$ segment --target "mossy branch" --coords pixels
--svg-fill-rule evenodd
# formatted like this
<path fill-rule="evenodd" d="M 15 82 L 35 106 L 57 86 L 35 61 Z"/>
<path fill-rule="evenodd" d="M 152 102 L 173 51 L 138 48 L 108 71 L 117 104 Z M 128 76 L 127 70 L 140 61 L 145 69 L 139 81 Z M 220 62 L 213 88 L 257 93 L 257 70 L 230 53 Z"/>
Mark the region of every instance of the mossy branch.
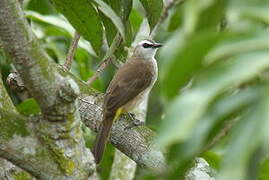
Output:
<path fill-rule="evenodd" d="M 154 141 L 155 133 L 147 127 L 143 126 L 127 129 L 125 128 L 133 125 L 132 119 L 127 115 L 123 115 L 120 119 L 113 124 L 110 137 L 110 141 L 114 146 L 133 160 L 139 165 L 157 171 L 161 171 L 165 170 L 166 166 L 165 158 L 161 150 L 155 148 Z M 82 94 L 80 98 L 80 103 L 79 108 L 81 119 L 85 125 L 96 132 L 102 119 L 102 109 L 103 95 L 100 93 L 96 93 L 91 95 L 87 94 Z"/>
<path fill-rule="evenodd" d="M 77 97 L 79 93 L 79 89 L 75 81 L 67 75 L 63 76 L 58 72 L 56 67 L 45 52 L 34 35 L 25 18 L 18 0 L 0 0 L 0 38 L 4 48 L 12 58 L 13 63 L 30 95 L 37 101 L 41 109 L 42 115 L 39 121 L 33 123 L 32 130 L 29 136 L 35 138 L 39 145 L 48 152 L 45 160 L 48 167 L 54 167 L 55 170 L 45 176 L 40 177 L 40 179 L 63 179 L 67 176 L 71 179 L 87 179 L 93 172 L 95 165 L 93 158 L 90 152 L 85 146 L 80 125 L 80 118 L 77 106 Z M 32 166 L 32 162 L 28 162 L 26 157 L 25 164 L 19 163 L 23 157 L 21 153 L 17 153 L 18 149 L 14 147 L 14 151 L 6 150 L 8 143 L 1 151 L 1 156 L 13 162 L 23 168 L 27 166 Z M 3 114 L 1 121 L 5 122 L 4 127 L 6 129 L 0 139 L 12 140 L 17 133 L 11 130 L 5 120 L 9 116 L 3 111 L 0 113 Z M 37 173 L 45 173 L 47 170 L 39 168 L 37 164 L 30 173 L 37 176 Z M 18 126 L 23 127 L 28 127 L 22 121 Z M 19 135 L 23 137 L 25 135 L 19 132 Z M 35 145 L 29 145 L 30 147 Z"/>
<path fill-rule="evenodd" d="M 42 110 L 51 107 L 54 103 L 56 98 L 55 94 L 56 94 L 56 82 L 57 75 L 55 70 L 49 66 L 50 61 L 48 57 L 44 51 L 40 46 L 37 40 L 33 34 L 24 16 L 23 12 L 19 3 L 15 0 L 0 0 L 0 36 L 2 44 L 4 48 L 10 55 L 10 56 L 25 85 L 30 92 L 33 97 L 37 100 L 40 105 Z"/>
<path fill-rule="evenodd" d="M 59 175 L 61 171 L 57 168 L 57 164 L 50 158 L 50 155 L 46 148 L 40 143 L 38 139 L 35 135 L 34 128 L 34 123 L 27 118 L 17 113 L 3 109 L 0 109 L 0 122 L 1 126 L 0 139 L 0 157 L 1 157 L 11 162 L 21 168 L 25 170 L 35 177 L 41 179 L 45 179 L 52 178 L 58 174 Z M 32 120 L 37 120 L 37 118 L 32 118 Z"/>
<path fill-rule="evenodd" d="M 139 165 L 152 169 L 159 170 L 163 170 L 166 165 L 164 156 L 162 152 L 154 148 L 154 144 L 153 139 L 155 135 L 153 131 L 146 127 L 139 127 L 126 130 L 124 131 L 125 127 L 130 127 L 132 124 L 132 120 L 127 116 L 123 116 L 120 121 L 116 122 L 112 129 L 111 137 L 111 141 L 114 146 L 124 153 L 133 160 Z M 88 127 L 92 130 L 96 132 L 102 119 L 102 112 L 103 94 L 90 87 L 85 83 L 79 79 L 68 72 L 64 71 L 59 65 L 58 70 L 63 76 L 67 74 L 78 84 L 81 93 L 79 97 L 79 109 L 81 121 Z M 147 158 L 150 157 L 150 160 Z"/>

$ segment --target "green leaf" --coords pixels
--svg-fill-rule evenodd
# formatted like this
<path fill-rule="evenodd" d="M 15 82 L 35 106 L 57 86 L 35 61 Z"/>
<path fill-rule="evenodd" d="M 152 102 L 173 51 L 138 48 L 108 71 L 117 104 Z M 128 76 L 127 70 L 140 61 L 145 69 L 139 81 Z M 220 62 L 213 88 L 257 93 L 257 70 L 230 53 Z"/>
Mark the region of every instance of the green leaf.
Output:
<path fill-rule="evenodd" d="M 263 23 L 265 24 L 269 24 L 269 14 L 268 10 L 269 6 L 268 1 L 266 5 L 266 3 L 261 5 L 255 6 L 249 6 L 241 8 L 239 12 L 241 17 L 243 18 L 250 19 L 254 21 L 258 21 Z"/>
<path fill-rule="evenodd" d="M 121 35 L 124 40 L 125 38 L 125 29 L 124 24 L 123 24 L 121 19 L 113 10 L 110 6 L 103 1 L 101 0 L 93 0 L 99 5 L 97 6 L 100 11 L 109 18 L 110 18 L 110 19 L 117 28 Z"/>
<path fill-rule="evenodd" d="M 196 26 L 197 31 L 200 31 L 204 29 L 215 28 L 216 30 L 218 26 L 221 21 L 224 17 L 224 13 L 226 8 L 227 0 L 213 0 L 211 4 L 204 9 L 202 10 L 204 11 L 200 12 L 199 19 Z"/>
<path fill-rule="evenodd" d="M 145 39 L 149 37 L 150 33 L 150 27 L 149 27 L 146 19 L 144 19 L 141 24 L 139 29 L 135 36 L 134 44 L 137 43 L 143 39 Z"/>
<path fill-rule="evenodd" d="M 164 46 L 161 52 L 162 59 L 165 59 L 165 63 L 162 68 L 161 77 L 162 84 L 164 85 L 162 89 L 165 96 L 170 99 L 177 95 L 180 88 L 181 88 L 187 84 L 194 72 L 201 68 L 203 59 L 208 52 L 223 38 L 228 35 L 220 33 L 216 33 L 211 31 L 195 35 L 189 39 L 184 39 L 180 33 L 175 33 L 176 38 L 172 38 L 172 42 Z M 181 46 L 179 45 L 185 40 L 185 44 Z"/>
<path fill-rule="evenodd" d="M 52 40 L 48 37 L 51 36 L 64 36 L 69 38 L 73 37 L 73 36 L 75 32 L 74 28 L 66 21 L 66 19 L 60 16 L 52 15 L 42 15 L 38 13 L 31 11 L 25 11 L 26 15 L 26 17 L 30 18 L 34 21 L 32 24 L 35 28 L 32 29 L 36 30 L 41 31 L 43 30 L 46 36 L 44 38 L 48 39 L 49 43 Z M 79 43 L 78 41 L 78 46 L 83 48 L 84 49 L 89 53 L 94 56 L 96 56 L 96 54 L 93 49 L 90 43 L 83 38 L 80 38 Z M 41 24 L 46 26 L 45 29 L 42 25 L 42 27 L 37 26 L 36 28 L 36 23 Z"/>
<path fill-rule="evenodd" d="M 197 75 L 194 80 L 193 87 L 187 91 L 184 92 L 179 96 L 169 105 L 162 125 L 160 129 L 159 137 L 156 143 L 161 147 L 166 146 L 176 142 L 183 142 L 189 137 L 196 123 L 203 115 L 206 111 L 210 102 L 218 95 L 229 89 L 235 88 L 239 85 L 255 77 L 269 67 L 269 53 L 263 52 L 258 52 L 256 53 L 250 53 L 217 63 L 213 65 L 209 68 Z"/>
<path fill-rule="evenodd" d="M 212 63 L 218 60 L 226 59 L 234 55 L 247 52 L 261 50 L 269 50 L 269 39 L 267 33 L 241 33 L 243 34 L 238 34 L 235 39 L 228 39 L 222 42 L 207 55 L 206 60 L 205 58 L 206 63 Z"/>
<path fill-rule="evenodd" d="M 125 34 L 127 41 L 128 39 L 129 33 L 128 35 L 129 29 L 127 25 L 128 25 L 128 20 L 132 6 L 132 0 L 104 0 L 105 3 L 110 6 L 115 13 L 121 18 L 122 22 L 125 27 Z M 116 35 L 118 31 L 111 18 L 107 17 L 101 10 L 100 13 L 103 23 L 105 27 L 106 36 L 108 41 L 108 43 L 110 46 L 112 42 Z"/>
<path fill-rule="evenodd" d="M 36 99 L 31 98 L 29 99 L 28 99 L 16 106 L 16 107 L 18 111 L 19 112 L 24 115 L 28 116 L 29 115 L 36 114 L 40 113 L 40 108 L 36 101 L 34 100 Z"/>
<path fill-rule="evenodd" d="M 105 32 L 109 47 L 111 45 L 118 31 L 116 27 L 112 21 L 112 20 L 99 10 L 103 23 L 103 24 L 105 28 Z M 114 0 L 112 3 L 111 0 L 104 0 L 104 2 L 108 4 L 114 11 L 115 12 L 121 17 L 120 11 L 121 12 L 122 12 L 120 2 L 122 0 Z"/>
<path fill-rule="evenodd" d="M 216 153 L 212 151 L 206 151 L 208 152 L 203 152 L 205 153 L 201 154 L 202 159 L 203 158 L 209 163 L 210 167 L 214 168 L 215 169 L 219 169 L 221 157 Z"/>
<path fill-rule="evenodd" d="M 263 89 L 263 94 L 262 98 L 261 103 L 262 104 L 260 110 L 261 117 L 263 121 L 263 127 L 261 131 L 262 131 L 262 135 L 263 137 L 262 142 L 263 140 L 263 145 L 267 152 L 268 152 L 269 148 L 269 138 L 268 140 L 269 134 L 269 110 L 268 112 L 269 106 L 269 86 L 268 77 L 264 77 L 266 78 L 266 83 Z"/>
<path fill-rule="evenodd" d="M 42 14 L 54 14 L 56 13 L 54 8 L 51 5 L 49 1 L 45 0 L 40 0 L 36 1 L 28 1 L 23 3 L 23 5 L 25 8 L 25 9 L 41 13 Z"/>
<path fill-rule="evenodd" d="M 269 178 L 269 157 L 267 157 L 262 163 L 260 169 L 259 176 L 259 180 L 268 180 Z"/>
<path fill-rule="evenodd" d="M 76 72 L 83 81 L 87 81 L 92 74 L 91 69 L 91 65 L 92 60 L 84 50 L 80 48 L 77 48 L 74 58 L 76 63 L 75 65 L 76 69 L 75 67 Z"/>
<path fill-rule="evenodd" d="M 247 179 L 247 174 L 249 165 L 254 162 L 250 161 L 253 154 L 258 147 L 261 140 L 261 132 L 260 130 L 262 126 L 262 121 L 260 117 L 258 109 L 259 105 L 258 106 L 254 104 L 252 109 L 246 113 L 245 113 L 231 133 L 228 146 L 224 155 L 224 160 L 221 166 L 217 179 L 222 180 L 234 179 L 239 180 L 243 180 Z"/>
<path fill-rule="evenodd" d="M 223 17 L 224 15 L 227 1 L 225 0 L 199 0 L 201 1 L 193 0 L 188 0 L 185 4 L 184 14 L 183 18 L 184 17 L 183 21 L 184 23 L 183 27 L 185 32 L 190 35 L 194 34 L 194 33 L 205 29 L 209 29 L 211 28 L 216 30 L 218 26 L 217 26 Z"/>
<path fill-rule="evenodd" d="M 179 27 L 182 25 L 183 21 L 183 13 L 182 6 L 180 6 L 180 7 L 176 9 L 171 18 L 169 22 L 168 31 L 172 32 L 173 31 L 174 31 Z"/>
<path fill-rule="evenodd" d="M 143 18 L 136 9 L 134 9 L 131 11 L 130 18 L 131 24 L 133 28 L 135 34 L 136 33 L 137 33 L 143 20 Z"/>
<path fill-rule="evenodd" d="M 127 21 L 129 18 L 129 16 L 131 12 L 133 5 L 133 0 L 122 0 L 123 2 L 122 1 L 123 7 L 123 11 L 124 9 L 123 13 L 124 11 L 122 18 L 123 16 L 123 21 Z"/>
<path fill-rule="evenodd" d="M 60 28 L 66 31 L 71 35 L 74 33 L 74 28 L 67 22 L 61 17 L 54 15 L 43 15 L 33 11 L 25 11 L 26 15 L 27 18 L 31 18 L 33 21 L 40 22 L 45 24 L 49 24 Z"/>
<path fill-rule="evenodd" d="M 68 20 L 76 30 L 81 35 L 87 40 L 90 42 L 93 48 L 98 55 L 99 53 L 102 45 L 103 29 L 101 23 L 101 21 L 97 12 L 91 2 L 87 0 L 75 0 L 77 1 L 69 0 L 64 0 L 66 1 L 58 0 L 50 0 L 53 4 Z"/>
<path fill-rule="evenodd" d="M 140 0 L 145 10 L 151 30 L 152 30 L 157 23 L 161 15 L 163 8 L 163 0 Z"/>
<path fill-rule="evenodd" d="M 100 14 L 100 18 L 101 17 L 105 28 L 105 32 L 109 47 L 111 45 L 118 31 L 117 30 L 117 29 L 111 20 L 107 17 L 101 12 Z"/>
<path fill-rule="evenodd" d="M 133 41 L 133 31 L 130 19 L 129 17 L 130 17 L 131 12 L 133 5 L 133 0 L 122 0 L 123 9 L 123 13 L 122 17 L 124 24 L 125 22 L 126 35 L 126 39 L 125 44 L 128 46 L 130 46 Z"/>
<path fill-rule="evenodd" d="M 171 160 L 180 163 L 186 160 L 191 159 L 199 155 L 200 152 L 203 151 L 206 146 L 212 142 L 212 138 L 208 139 L 212 131 L 214 132 L 214 138 L 219 131 L 215 132 L 215 128 L 216 124 L 222 124 L 221 130 L 224 122 L 228 123 L 234 123 L 230 121 L 232 121 L 234 117 L 233 116 L 241 111 L 246 109 L 256 101 L 260 96 L 260 88 L 247 88 L 235 94 L 230 95 L 222 97 L 215 102 L 210 105 L 205 115 L 199 119 L 199 120 L 195 125 L 188 139 L 186 139 L 184 143 L 179 144 L 174 147 L 172 147 L 172 151 L 175 151 Z"/>

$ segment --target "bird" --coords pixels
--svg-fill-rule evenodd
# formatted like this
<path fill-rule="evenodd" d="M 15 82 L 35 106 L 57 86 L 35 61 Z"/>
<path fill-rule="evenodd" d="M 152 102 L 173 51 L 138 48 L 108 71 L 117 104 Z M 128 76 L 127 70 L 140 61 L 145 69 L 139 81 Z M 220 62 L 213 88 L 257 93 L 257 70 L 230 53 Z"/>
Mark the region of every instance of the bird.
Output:
<path fill-rule="evenodd" d="M 144 39 L 137 44 L 134 49 L 131 57 L 127 58 L 126 62 L 120 67 L 112 79 L 106 91 L 104 99 L 103 108 L 103 114 L 102 121 L 99 127 L 97 134 L 92 150 L 93 155 L 95 159 L 96 164 L 99 164 L 102 158 L 112 125 L 115 120 L 118 119 L 121 114 L 130 112 L 140 105 L 145 99 L 147 99 L 152 88 L 157 79 L 158 73 L 158 69 L 156 60 L 154 56 L 155 56 L 157 49 L 163 45 L 161 44 L 149 39 Z"/>

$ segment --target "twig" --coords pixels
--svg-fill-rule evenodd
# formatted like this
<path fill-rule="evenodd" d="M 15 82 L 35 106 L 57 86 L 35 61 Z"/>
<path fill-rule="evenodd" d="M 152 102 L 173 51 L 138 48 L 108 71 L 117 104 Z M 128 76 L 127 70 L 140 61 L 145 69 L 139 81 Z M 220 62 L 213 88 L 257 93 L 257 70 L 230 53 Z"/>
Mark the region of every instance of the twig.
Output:
<path fill-rule="evenodd" d="M 77 31 L 76 33 L 75 31 L 75 33 L 70 46 L 68 52 L 65 63 L 63 66 L 67 71 L 70 70 L 72 62 L 75 52 L 76 48 L 78 44 L 79 38 L 80 40 L 80 36 Z"/>
<path fill-rule="evenodd" d="M 156 35 L 157 31 L 158 32 L 161 25 L 167 18 L 169 14 L 169 10 L 173 8 L 174 6 L 183 4 L 186 1 L 184 0 L 170 0 L 165 6 L 163 9 L 162 15 L 160 16 L 159 20 L 150 34 L 150 38 L 152 38 L 153 39 Z"/>
<path fill-rule="evenodd" d="M 113 42 L 110 47 L 105 56 L 104 55 L 104 60 L 102 61 L 100 65 L 96 71 L 96 72 L 87 82 L 88 85 L 91 85 L 100 75 L 110 62 L 114 61 L 115 58 L 114 53 L 119 46 L 122 42 L 122 38 L 118 33 L 117 35 L 113 41 Z"/>
<path fill-rule="evenodd" d="M 239 118 L 235 118 L 230 120 L 224 125 L 223 129 L 221 129 L 219 133 L 218 132 L 214 138 L 213 136 L 213 139 L 207 144 L 205 146 L 202 151 L 203 152 L 204 152 L 210 149 L 216 145 L 223 137 L 225 137 L 232 128 L 236 122 L 237 122 Z"/>
<path fill-rule="evenodd" d="M 90 86 L 99 76 L 107 66 L 114 58 L 112 55 L 111 57 L 109 57 L 102 62 L 96 71 L 96 72 L 87 82 L 88 85 Z"/>

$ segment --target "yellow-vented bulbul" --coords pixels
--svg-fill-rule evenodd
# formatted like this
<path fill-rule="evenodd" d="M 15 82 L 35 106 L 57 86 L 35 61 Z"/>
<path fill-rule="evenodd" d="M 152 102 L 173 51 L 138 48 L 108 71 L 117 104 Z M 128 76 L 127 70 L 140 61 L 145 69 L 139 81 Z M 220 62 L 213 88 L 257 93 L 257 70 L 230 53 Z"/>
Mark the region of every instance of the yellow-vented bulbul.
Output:
<path fill-rule="evenodd" d="M 157 63 L 154 57 L 158 48 L 162 46 L 162 45 L 151 40 L 143 40 L 135 47 L 132 55 L 126 62 L 117 72 L 114 76 L 107 90 L 104 98 L 103 113 L 103 119 L 98 132 L 92 152 L 95 158 L 97 164 L 100 162 L 105 148 L 106 142 L 109 136 L 111 127 L 114 121 L 118 118 L 120 114 L 132 111 L 136 107 L 140 105 L 144 100 L 148 98 L 149 93 L 153 86 L 157 78 L 158 69 L 157 67 Z"/>

